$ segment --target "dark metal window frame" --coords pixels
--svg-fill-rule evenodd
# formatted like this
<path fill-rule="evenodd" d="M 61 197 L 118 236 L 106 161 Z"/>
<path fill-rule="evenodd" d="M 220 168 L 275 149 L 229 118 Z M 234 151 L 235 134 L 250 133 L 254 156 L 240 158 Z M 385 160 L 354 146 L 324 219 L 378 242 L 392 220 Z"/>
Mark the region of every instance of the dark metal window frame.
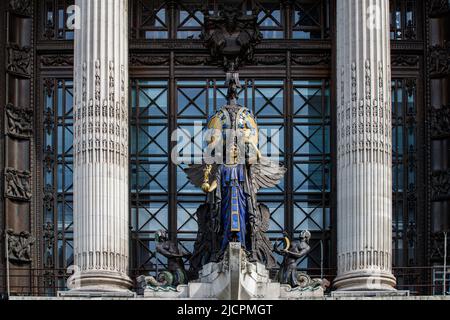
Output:
<path fill-rule="evenodd" d="M 334 40 L 334 14 L 330 14 L 330 38 L 323 40 L 301 40 L 291 39 L 291 35 L 287 33 L 285 39 L 264 40 L 256 51 L 258 65 L 245 67 L 241 72 L 242 77 L 286 79 L 286 91 L 292 90 L 292 81 L 299 79 L 330 79 L 331 101 L 332 110 L 336 102 L 335 95 L 334 66 L 333 57 L 336 44 Z M 167 80 L 169 84 L 169 108 L 175 108 L 175 80 L 206 75 L 218 78 L 223 77 L 223 72 L 217 67 L 206 65 L 204 59 L 208 55 L 199 40 L 176 39 L 175 33 L 171 39 L 152 41 L 130 38 L 130 60 L 136 57 L 157 57 L 159 62 L 140 61 L 130 64 L 130 78 Z M 420 38 L 426 23 L 420 13 L 417 18 L 418 40 L 410 40 L 392 41 L 393 68 L 392 73 L 394 79 L 417 78 L 417 115 L 418 145 L 425 143 L 425 112 L 423 108 L 425 103 L 424 92 L 425 83 L 419 79 L 424 72 L 425 42 Z M 36 22 L 38 35 L 36 45 L 37 59 L 38 60 L 36 78 L 39 84 L 36 88 L 36 100 L 43 107 L 43 82 L 45 78 L 66 79 L 72 77 L 73 51 L 72 41 L 64 40 L 49 40 L 41 37 L 45 20 L 43 15 L 39 15 Z M 417 149 L 418 174 L 417 207 L 418 216 L 417 229 L 417 249 L 418 265 L 426 266 L 429 246 L 426 240 L 428 229 L 426 212 L 427 208 L 425 192 L 427 150 Z M 326 271 L 330 278 L 334 278 L 336 235 L 334 228 L 330 232 L 330 257 L 328 257 L 330 269 Z M 43 181 L 37 181 L 42 197 L 36 201 L 36 216 L 42 220 L 45 191 Z M 335 182 L 332 180 L 330 204 L 332 213 L 330 223 L 334 226 L 335 216 Z M 335 121 L 333 111 L 331 117 L 331 155 L 335 154 Z M 36 132 L 42 132 L 44 124 L 44 111 L 41 106 L 36 121 Z M 42 263 L 45 242 L 43 238 L 38 240 L 39 249 L 35 251 L 36 258 Z M 44 151 L 42 141 L 36 140 L 37 159 L 44 159 Z M 286 113 L 283 121 L 291 121 L 292 103 L 286 98 Z M 288 208 L 285 221 L 287 228 L 292 228 L 292 211 Z M 330 60 L 324 63 L 308 64 L 319 56 L 328 56 Z M 194 56 L 198 59 L 195 65 L 186 65 L 181 59 Z M 169 227 L 176 230 L 176 218 L 169 216 Z M 286 148 L 293 148 L 289 144 L 291 140 L 290 132 L 286 132 Z M 284 201 L 288 203 L 293 203 L 293 195 L 286 194 Z M 40 286 L 43 287 L 44 270 L 39 270 Z M 172 208 L 176 208 L 173 191 L 169 196 Z M 292 186 L 293 180 L 288 174 L 286 181 L 286 188 Z M 172 127 L 176 127 L 176 117 L 167 119 Z M 408 269 L 397 268 L 393 271 L 399 274 L 408 272 Z M 335 11 L 335 0 L 330 0 L 330 13 Z M 419 12 L 425 12 L 425 3 L 417 4 Z M 171 178 L 176 177 L 176 166 L 170 170 Z M 332 162 L 331 175 L 335 176 L 335 166 Z M 423 270 L 420 275 L 427 274 L 429 270 Z M 421 292 L 427 292 L 425 288 L 418 287 Z M 420 281 L 425 284 L 426 275 Z M 287 166 L 294 165 L 288 160 Z M 44 225 L 41 234 L 45 233 Z"/>

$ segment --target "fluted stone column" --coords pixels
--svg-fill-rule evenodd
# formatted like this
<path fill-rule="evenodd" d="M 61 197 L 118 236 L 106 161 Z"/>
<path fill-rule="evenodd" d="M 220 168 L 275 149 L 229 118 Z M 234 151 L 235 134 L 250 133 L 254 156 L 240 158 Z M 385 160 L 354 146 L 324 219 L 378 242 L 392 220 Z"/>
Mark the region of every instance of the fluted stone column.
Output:
<path fill-rule="evenodd" d="M 128 0 L 77 0 L 75 4 L 79 6 L 80 29 L 75 31 L 75 122 L 74 147 L 75 151 L 74 168 L 74 251 L 75 265 L 80 269 L 71 280 L 71 287 L 82 290 L 115 291 L 127 290 L 132 284 L 127 274 L 129 250 L 128 191 Z"/>
<path fill-rule="evenodd" d="M 337 145 L 338 149 L 337 164 L 337 223 L 338 273 L 334 286 L 340 290 L 392 290 L 396 283 L 391 271 L 392 257 L 392 173 L 391 90 L 390 55 L 389 20 L 389 0 L 338 0 L 337 5 L 337 121 Z"/>

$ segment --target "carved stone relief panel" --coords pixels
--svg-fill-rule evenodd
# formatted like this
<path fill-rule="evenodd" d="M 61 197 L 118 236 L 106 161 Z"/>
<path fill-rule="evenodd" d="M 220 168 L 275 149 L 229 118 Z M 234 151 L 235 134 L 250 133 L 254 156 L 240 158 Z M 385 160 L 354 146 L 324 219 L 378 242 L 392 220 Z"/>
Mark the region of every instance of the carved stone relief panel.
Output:
<path fill-rule="evenodd" d="M 31 16 L 32 14 L 33 9 L 32 4 L 32 0 L 9 0 L 9 10 L 17 14 L 27 16 Z"/>
<path fill-rule="evenodd" d="M 12 229 L 6 230 L 8 242 L 8 258 L 10 262 L 15 263 L 21 264 L 26 263 L 30 263 L 32 260 L 31 250 L 31 246 L 35 243 L 36 239 L 27 231 L 23 231 L 19 233 L 14 232 Z"/>
<path fill-rule="evenodd" d="M 29 78 L 31 75 L 32 56 L 31 47 L 27 46 L 22 47 L 16 44 L 9 44 L 7 47 L 7 61 L 6 68 L 8 72 L 21 77 L 25 77 Z"/>
<path fill-rule="evenodd" d="M 18 108 L 10 103 L 5 106 L 6 116 L 6 131 L 9 136 L 13 138 L 20 139 L 28 139 L 32 136 L 33 130 L 33 111 L 30 109 Z"/>
<path fill-rule="evenodd" d="M 411 67 L 417 67 L 419 66 L 420 58 L 418 55 L 405 55 L 402 54 L 398 55 L 394 55 L 392 56 L 392 60 L 391 62 L 392 66 Z"/>
<path fill-rule="evenodd" d="M 4 181 L 4 187 L 5 197 L 11 199 L 22 201 L 30 201 L 32 197 L 31 182 L 31 173 L 28 171 L 23 171 L 17 170 L 13 168 L 5 168 Z"/>
<path fill-rule="evenodd" d="M 436 17 L 444 15 L 450 13 L 450 2 L 447 0 L 432 0 L 429 2 L 430 10 L 430 16 L 432 17 Z"/>
<path fill-rule="evenodd" d="M 430 70 L 429 70 L 431 77 L 439 77 L 446 76 L 450 74 L 450 41 L 447 41 L 443 47 L 438 45 L 430 47 Z"/>
<path fill-rule="evenodd" d="M 43 66 L 47 67 L 66 66 L 73 66 L 74 62 L 74 60 L 73 56 L 69 55 L 45 55 L 47 56 L 42 56 L 40 60 L 42 65 Z"/>
<path fill-rule="evenodd" d="M 439 199 L 450 197 L 450 170 L 443 170 L 439 171 L 432 172 L 431 187 L 432 199 L 435 200 L 441 200 Z"/>
<path fill-rule="evenodd" d="M 440 107 L 442 108 L 433 108 L 431 114 L 431 136 L 434 138 L 445 138 L 450 137 L 450 105 Z"/>

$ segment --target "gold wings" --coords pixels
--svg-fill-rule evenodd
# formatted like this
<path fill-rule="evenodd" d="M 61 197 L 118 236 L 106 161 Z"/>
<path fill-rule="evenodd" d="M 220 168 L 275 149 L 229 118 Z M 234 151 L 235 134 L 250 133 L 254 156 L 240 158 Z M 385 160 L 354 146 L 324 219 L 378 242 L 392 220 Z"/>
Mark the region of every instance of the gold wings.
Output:
<path fill-rule="evenodd" d="M 250 166 L 250 174 L 251 180 L 255 193 L 262 188 L 271 188 L 279 184 L 283 178 L 286 172 L 286 168 L 275 163 L 269 159 L 265 157 L 261 157 L 260 161 Z"/>

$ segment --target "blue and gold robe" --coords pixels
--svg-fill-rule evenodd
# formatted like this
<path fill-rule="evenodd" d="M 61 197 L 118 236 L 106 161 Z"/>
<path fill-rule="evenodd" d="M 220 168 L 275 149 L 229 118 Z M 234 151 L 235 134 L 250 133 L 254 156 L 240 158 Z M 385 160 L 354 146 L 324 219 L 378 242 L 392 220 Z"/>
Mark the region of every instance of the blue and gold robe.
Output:
<path fill-rule="evenodd" d="M 221 196 L 222 200 L 221 215 L 223 230 L 223 238 L 221 244 L 221 248 L 223 251 L 227 247 L 229 242 L 234 241 L 240 242 L 245 249 L 251 249 L 247 247 L 246 230 L 249 216 L 248 203 L 248 196 L 245 191 L 246 176 L 244 166 L 243 164 L 229 166 L 225 165 L 221 165 Z"/>

